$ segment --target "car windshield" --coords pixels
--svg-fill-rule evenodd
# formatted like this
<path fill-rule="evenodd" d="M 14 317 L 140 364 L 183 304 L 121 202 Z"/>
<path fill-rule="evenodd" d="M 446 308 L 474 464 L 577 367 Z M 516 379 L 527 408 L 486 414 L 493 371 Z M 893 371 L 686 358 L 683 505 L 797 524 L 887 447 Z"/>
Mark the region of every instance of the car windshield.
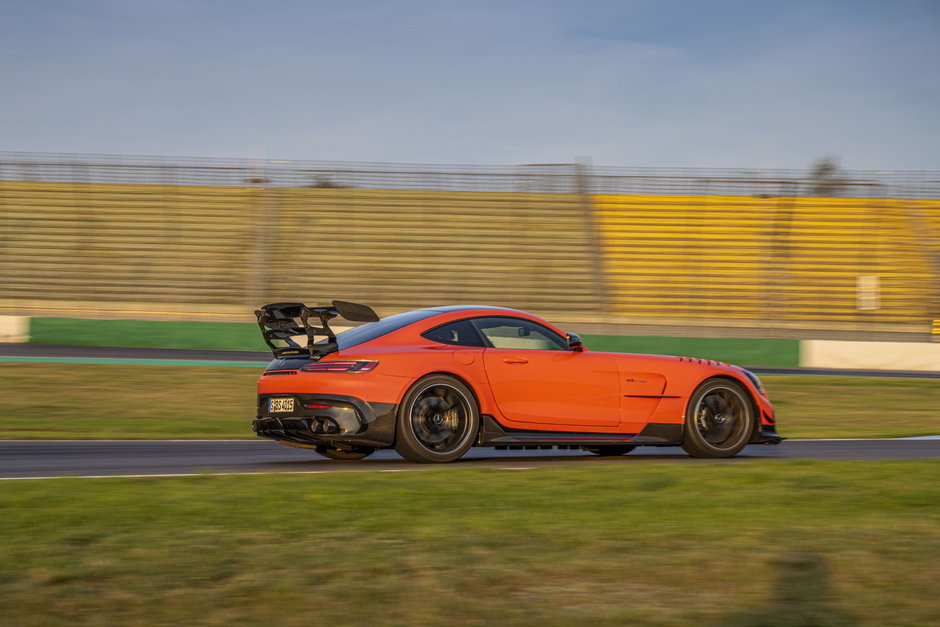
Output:
<path fill-rule="evenodd" d="M 347 349 L 369 341 L 413 323 L 439 313 L 432 310 L 416 310 L 386 317 L 374 322 L 370 322 L 337 334 L 336 339 L 339 350 Z M 326 343 L 325 338 L 315 343 L 320 344 Z"/>

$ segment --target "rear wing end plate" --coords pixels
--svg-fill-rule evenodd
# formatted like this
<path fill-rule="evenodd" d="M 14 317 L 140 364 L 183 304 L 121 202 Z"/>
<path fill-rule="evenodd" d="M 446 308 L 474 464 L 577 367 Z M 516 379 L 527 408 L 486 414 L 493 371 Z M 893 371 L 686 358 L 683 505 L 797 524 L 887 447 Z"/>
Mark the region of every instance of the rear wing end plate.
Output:
<path fill-rule="evenodd" d="M 354 322 L 370 322 L 379 320 L 378 315 L 368 306 L 344 301 L 334 300 L 332 306 L 308 307 L 302 303 L 286 302 L 267 304 L 254 312 L 264 340 L 276 357 L 296 356 L 317 359 L 337 350 L 336 335 L 329 326 L 328 321 L 338 316 Z M 302 346 L 296 341 L 298 336 L 306 336 L 306 345 Z"/>

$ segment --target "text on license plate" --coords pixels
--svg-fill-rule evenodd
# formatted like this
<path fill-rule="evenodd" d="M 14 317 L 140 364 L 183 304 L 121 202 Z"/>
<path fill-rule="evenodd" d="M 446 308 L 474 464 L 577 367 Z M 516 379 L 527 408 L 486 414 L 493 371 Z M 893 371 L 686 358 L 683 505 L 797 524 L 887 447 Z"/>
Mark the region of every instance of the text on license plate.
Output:
<path fill-rule="evenodd" d="M 270 398 L 268 401 L 268 412 L 292 412 L 294 409 L 294 398 Z"/>

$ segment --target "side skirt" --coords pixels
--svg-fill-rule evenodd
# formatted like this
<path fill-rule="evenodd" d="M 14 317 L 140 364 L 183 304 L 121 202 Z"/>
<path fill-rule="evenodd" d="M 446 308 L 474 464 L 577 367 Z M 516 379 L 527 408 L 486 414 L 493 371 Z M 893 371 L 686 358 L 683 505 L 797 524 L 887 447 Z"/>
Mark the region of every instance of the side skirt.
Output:
<path fill-rule="evenodd" d="M 551 431 L 529 431 L 503 428 L 492 416 L 485 415 L 481 417 L 481 427 L 476 446 L 503 448 L 578 448 L 582 446 L 605 445 L 638 445 L 675 446 L 680 444 L 682 439 L 682 424 L 650 423 L 639 433 L 606 434 L 602 433 Z"/>

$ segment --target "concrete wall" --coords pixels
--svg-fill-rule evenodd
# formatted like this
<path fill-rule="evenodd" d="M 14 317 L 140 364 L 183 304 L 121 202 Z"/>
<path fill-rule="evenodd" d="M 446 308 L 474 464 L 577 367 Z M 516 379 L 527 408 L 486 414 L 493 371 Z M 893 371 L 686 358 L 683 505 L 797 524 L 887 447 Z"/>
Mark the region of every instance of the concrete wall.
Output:
<path fill-rule="evenodd" d="M 800 343 L 800 365 L 805 367 L 824 368 L 842 368 L 886 370 L 933 371 L 940 372 L 940 343 L 886 342 L 860 342 L 807 340 Z"/>
<path fill-rule="evenodd" d="M 28 341 L 30 318 L 22 316 L 14 316 L 0 315 L 0 342 L 7 343 L 23 343 Z"/>

